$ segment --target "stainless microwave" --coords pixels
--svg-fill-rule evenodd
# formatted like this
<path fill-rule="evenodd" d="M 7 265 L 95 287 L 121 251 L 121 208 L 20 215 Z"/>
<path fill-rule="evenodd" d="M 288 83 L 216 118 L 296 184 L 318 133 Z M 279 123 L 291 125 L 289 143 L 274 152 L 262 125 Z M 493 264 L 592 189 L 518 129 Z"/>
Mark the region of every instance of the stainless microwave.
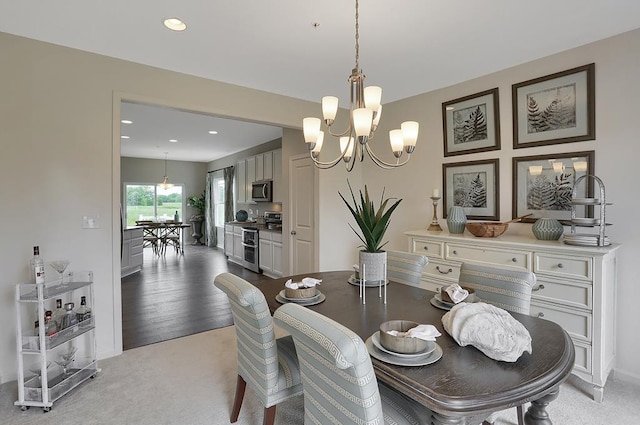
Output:
<path fill-rule="evenodd" d="M 272 202 L 272 180 L 264 180 L 262 181 L 257 181 L 252 183 L 252 188 L 251 197 L 252 201 L 257 202 Z"/>

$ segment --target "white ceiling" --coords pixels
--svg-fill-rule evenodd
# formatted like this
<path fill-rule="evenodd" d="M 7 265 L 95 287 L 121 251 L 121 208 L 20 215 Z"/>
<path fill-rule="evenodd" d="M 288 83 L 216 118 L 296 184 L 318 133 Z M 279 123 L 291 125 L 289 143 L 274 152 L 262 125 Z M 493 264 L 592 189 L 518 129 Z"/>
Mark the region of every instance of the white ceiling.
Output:
<path fill-rule="evenodd" d="M 236 0 L 232 1 L 210 0 L 114 0 L 98 2 L 82 0 L 30 1 L 0 0 L 0 31 L 171 70 L 299 98 L 315 101 L 328 94 L 340 96 L 344 107 L 348 93 L 347 78 L 354 65 L 354 2 L 342 0 Z M 367 77 L 367 84 L 383 87 L 383 103 L 404 98 L 454 84 L 640 27 L 640 0 L 488 0 L 483 2 L 467 0 L 362 0 L 360 7 L 360 65 Z M 188 29 L 180 34 L 163 28 L 162 19 L 176 15 L 187 23 Z M 142 142 L 157 156 L 159 135 L 144 136 Z M 219 154 L 215 149 L 201 152 L 205 158 L 191 160 L 207 161 Z M 224 138 L 223 143 L 246 143 L 245 136 L 238 140 Z M 203 137 L 198 148 L 216 144 Z M 165 116 L 151 121 L 156 124 L 165 120 Z M 269 135 L 254 143 L 264 143 Z M 140 150 L 135 156 L 147 156 Z M 173 128 L 180 128 L 179 118 Z"/>

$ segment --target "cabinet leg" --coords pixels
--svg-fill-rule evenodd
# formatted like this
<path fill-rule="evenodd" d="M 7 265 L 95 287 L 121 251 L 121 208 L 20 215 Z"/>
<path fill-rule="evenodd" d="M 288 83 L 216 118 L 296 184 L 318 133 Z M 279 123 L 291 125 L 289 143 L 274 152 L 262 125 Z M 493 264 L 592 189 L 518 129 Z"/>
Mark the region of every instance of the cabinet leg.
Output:
<path fill-rule="evenodd" d="M 597 403 L 601 403 L 603 402 L 604 394 L 604 388 L 599 386 L 594 385 L 593 390 L 593 398 Z"/>

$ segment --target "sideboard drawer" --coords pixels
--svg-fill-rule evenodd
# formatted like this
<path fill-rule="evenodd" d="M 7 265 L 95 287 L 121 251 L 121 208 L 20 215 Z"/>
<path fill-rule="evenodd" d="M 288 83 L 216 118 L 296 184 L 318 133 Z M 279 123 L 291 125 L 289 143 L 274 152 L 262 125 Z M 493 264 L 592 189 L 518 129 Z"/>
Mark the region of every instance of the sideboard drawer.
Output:
<path fill-rule="evenodd" d="M 545 274 L 554 276 L 586 280 L 592 281 L 593 277 L 593 259 L 590 257 L 585 257 L 573 256 L 571 257 L 553 254 L 536 252 L 534 255 L 534 273 Z"/>
<path fill-rule="evenodd" d="M 423 272 L 428 278 L 432 278 L 438 280 L 451 281 L 451 283 L 456 283 L 459 281 L 460 269 L 460 264 L 456 263 L 452 264 L 439 261 L 432 261 L 430 260 Z"/>
<path fill-rule="evenodd" d="M 592 335 L 591 314 L 583 311 L 564 309 L 566 310 L 559 310 L 548 305 L 532 301 L 529 315 L 543 318 L 558 323 L 568 332 L 571 337 L 588 342 L 591 342 Z"/>
<path fill-rule="evenodd" d="M 484 263 L 487 265 L 495 265 L 523 270 L 531 270 L 531 252 L 512 250 L 504 250 L 482 247 L 462 245 L 447 243 L 445 249 L 445 259 L 463 262 L 468 261 L 478 263 Z"/>
<path fill-rule="evenodd" d="M 413 239 L 411 248 L 412 252 L 418 254 L 425 255 L 432 258 L 443 258 L 443 243 L 428 241 L 417 239 Z"/>
<path fill-rule="evenodd" d="M 582 372 L 591 373 L 592 371 L 591 346 L 587 344 L 580 342 L 574 341 L 575 357 L 574 370 Z"/>
<path fill-rule="evenodd" d="M 532 298 L 553 303 L 557 303 L 563 306 L 572 306 L 578 308 L 582 308 L 591 310 L 592 306 L 592 286 L 587 283 L 555 279 L 551 280 L 542 275 L 538 275 L 536 284 L 532 290 Z"/>

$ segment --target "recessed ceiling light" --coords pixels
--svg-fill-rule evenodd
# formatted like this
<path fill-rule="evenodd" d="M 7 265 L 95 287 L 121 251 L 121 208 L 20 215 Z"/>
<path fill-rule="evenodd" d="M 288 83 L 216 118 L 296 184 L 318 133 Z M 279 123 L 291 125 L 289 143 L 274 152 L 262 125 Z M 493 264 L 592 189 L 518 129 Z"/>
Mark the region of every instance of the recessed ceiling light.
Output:
<path fill-rule="evenodd" d="M 214 130 L 209 131 L 208 133 L 213 135 L 218 134 L 218 132 Z"/>
<path fill-rule="evenodd" d="M 176 143 L 179 141 L 176 139 L 169 139 L 169 142 Z"/>
<path fill-rule="evenodd" d="M 122 135 L 121 134 L 121 139 L 130 139 L 130 136 Z"/>
<path fill-rule="evenodd" d="M 126 124 L 132 124 L 132 121 L 131 120 L 127 120 L 123 119 L 122 121 L 121 119 L 121 123 Z"/>
<path fill-rule="evenodd" d="M 167 28 L 173 31 L 183 31 L 185 30 L 187 26 L 186 25 L 183 21 L 176 17 L 172 17 L 164 20 L 163 23 Z"/>

